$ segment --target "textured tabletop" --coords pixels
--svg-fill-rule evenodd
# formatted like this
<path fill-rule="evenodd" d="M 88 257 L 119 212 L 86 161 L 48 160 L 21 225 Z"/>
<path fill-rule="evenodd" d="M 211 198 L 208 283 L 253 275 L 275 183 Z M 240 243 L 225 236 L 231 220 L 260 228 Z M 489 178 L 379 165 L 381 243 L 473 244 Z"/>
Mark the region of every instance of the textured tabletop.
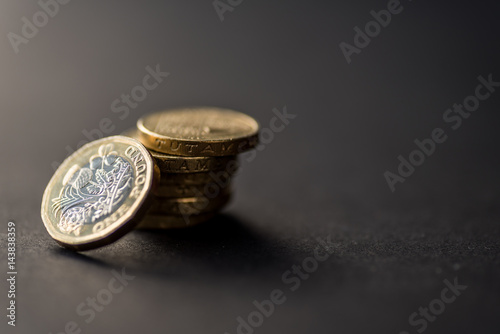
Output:
<path fill-rule="evenodd" d="M 5 1 L 0 4 L 0 100 L 1 106 L 0 241 L 0 320 L 0 333 L 198 333 L 211 334 L 318 333 L 497 333 L 500 304 L 500 185 L 498 156 L 500 91 L 499 2 L 361 1 L 70 1 Z M 159 232 L 133 231 L 112 245 L 79 254 L 62 248 L 49 237 L 40 218 L 41 196 L 57 164 L 89 139 L 118 134 L 134 126 L 137 119 L 150 111 L 198 104 L 239 110 L 257 118 L 263 130 L 260 149 L 244 155 L 231 206 L 211 222 L 192 229 Z M 15 275 L 8 274 L 8 222 L 15 223 L 16 244 Z M 10 301 L 15 301 L 15 327 L 8 325 Z"/>

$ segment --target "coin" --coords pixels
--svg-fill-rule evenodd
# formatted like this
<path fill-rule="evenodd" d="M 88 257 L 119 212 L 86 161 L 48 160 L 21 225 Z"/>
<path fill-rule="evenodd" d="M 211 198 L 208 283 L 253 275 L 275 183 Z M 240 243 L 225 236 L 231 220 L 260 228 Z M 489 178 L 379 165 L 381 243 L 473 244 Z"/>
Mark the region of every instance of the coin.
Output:
<path fill-rule="evenodd" d="M 190 156 L 227 156 L 236 155 L 253 148 L 258 144 L 258 138 L 259 124 L 252 118 L 242 113 L 230 110 L 210 107 L 199 107 L 163 111 L 147 115 L 137 121 L 137 125 L 141 142 L 149 149 L 173 155 Z"/>
<path fill-rule="evenodd" d="M 129 231 L 133 229 L 144 215 L 152 201 L 152 190 L 158 181 L 159 171 L 147 149 L 137 140 L 122 136 L 113 136 L 88 143 L 75 152 L 62 163 L 49 182 L 43 195 L 41 210 L 42 219 L 49 234 L 61 245 L 77 250 L 86 250 L 102 246 L 115 241 Z"/>
<path fill-rule="evenodd" d="M 217 186 L 223 188 L 227 186 L 231 182 L 233 175 L 232 175 L 226 171 L 210 171 L 212 172 L 198 173 L 175 173 L 163 174 L 160 183 L 162 185 L 180 184 L 187 185 L 194 185 L 211 184 L 211 187 Z"/>
<path fill-rule="evenodd" d="M 149 150 L 155 160 L 162 173 L 195 173 L 212 171 L 217 170 L 234 169 L 238 169 L 238 163 L 237 156 L 211 157 L 193 157 L 177 156 Z M 139 140 L 141 140 L 138 129 L 130 129 L 122 134 Z"/>
<path fill-rule="evenodd" d="M 158 186 L 154 192 L 155 196 L 166 198 L 175 198 L 198 197 L 206 197 L 215 195 L 216 196 L 221 193 L 230 191 L 230 184 L 223 188 L 216 185 L 208 184 L 168 184 Z"/>
<path fill-rule="evenodd" d="M 196 215 L 217 211 L 221 209 L 228 204 L 231 198 L 231 193 L 220 193 L 222 194 L 214 198 L 202 197 L 197 197 L 173 199 L 159 197 L 155 197 L 150 209 L 149 214 L 158 214 L 181 215 L 187 216 Z"/>
<path fill-rule="evenodd" d="M 159 215 L 147 214 L 141 223 L 136 227 L 139 229 L 172 229 L 183 228 L 198 225 L 211 219 L 217 214 L 214 212 L 210 213 L 196 215 L 185 216 L 165 215 Z"/>
<path fill-rule="evenodd" d="M 236 156 L 220 157 L 186 157 L 167 155 L 167 154 L 151 151 L 150 152 L 159 167 L 161 172 L 166 173 L 195 173 L 238 168 L 238 162 Z M 231 164 L 234 166 L 229 166 Z"/>

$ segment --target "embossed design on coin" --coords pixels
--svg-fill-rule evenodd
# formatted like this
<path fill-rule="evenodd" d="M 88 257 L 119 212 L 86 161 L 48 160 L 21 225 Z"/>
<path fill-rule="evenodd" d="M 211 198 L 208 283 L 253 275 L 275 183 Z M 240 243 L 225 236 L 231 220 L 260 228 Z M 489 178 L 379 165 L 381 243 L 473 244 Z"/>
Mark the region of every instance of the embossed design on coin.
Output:
<path fill-rule="evenodd" d="M 64 186 L 61 190 L 59 197 L 52 199 L 53 203 L 52 207 L 55 216 L 60 218 L 58 226 L 64 232 L 79 235 L 83 224 L 91 224 L 113 212 L 116 207 L 121 204 L 132 188 L 132 168 L 129 162 L 117 156 L 117 152 L 113 151 L 113 143 L 99 146 L 98 154 L 91 157 L 88 164 L 81 168 L 76 164 L 68 171 L 62 181 Z"/>
<path fill-rule="evenodd" d="M 48 232 L 55 240 L 64 246 L 78 250 L 84 250 L 102 246 L 114 241 L 135 227 L 150 206 L 153 185 L 158 182 L 159 172 L 146 148 L 135 139 L 121 136 L 115 136 L 95 141 L 85 145 L 65 160 L 55 173 L 45 190 L 42 202 L 41 215 Z"/>
<path fill-rule="evenodd" d="M 139 140 L 149 149 L 172 155 L 197 157 L 198 156 L 210 157 L 233 156 L 254 148 L 258 143 L 259 126 L 255 119 L 242 113 L 231 110 L 211 107 L 188 108 L 168 110 L 147 115 L 138 120 L 137 124 Z"/>

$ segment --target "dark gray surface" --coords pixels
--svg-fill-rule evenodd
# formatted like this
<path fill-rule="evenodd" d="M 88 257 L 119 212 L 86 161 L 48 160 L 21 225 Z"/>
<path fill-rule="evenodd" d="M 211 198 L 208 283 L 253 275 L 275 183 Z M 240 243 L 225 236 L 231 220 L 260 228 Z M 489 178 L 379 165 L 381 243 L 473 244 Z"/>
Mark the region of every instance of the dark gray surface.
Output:
<path fill-rule="evenodd" d="M 267 299 L 273 289 L 285 290 L 287 299 L 254 333 L 417 333 L 407 320 L 411 314 L 440 296 L 445 279 L 469 286 L 427 329 L 426 333 L 495 333 L 498 326 L 499 299 L 499 186 L 498 131 L 500 92 L 496 92 L 454 132 L 441 120 L 445 110 L 474 92 L 478 76 L 491 74 L 500 82 L 497 1 L 463 4 L 455 2 L 403 1 L 404 10 L 348 65 L 339 48 L 340 41 L 352 42 L 355 28 L 371 20 L 369 12 L 386 8 L 386 1 L 273 1 L 242 1 L 221 23 L 210 1 L 74 1 L 60 8 L 60 12 L 16 55 L 6 37 L 8 32 L 20 33 L 22 16 L 31 17 L 39 8 L 35 2 L 8 1 L 0 3 L 0 95 L 2 118 L 0 123 L 2 167 L 0 191 L 2 226 L 12 219 L 18 226 L 18 327 L 8 327 L 3 313 L 0 333 L 60 333 L 68 321 L 77 321 L 84 333 L 236 333 L 238 315 L 245 317 L 254 310 L 253 301 Z M 47 234 L 38 213 L 42 194 L 53 172 L 51 162 L 64 160 L 66 144 L 74 148 L 83 139 L 82 130 L 96 128 L 103 116 L 113 120 L 115 135 L 133 126 L 136 119 L 149 111 L 184 105 L 214 105 L 246 111 L 267 127 L 274 107 L 298 115 L 239 175 L 236 201 L 213 224 L 190 230 L 158 233 L 134 232 L 109 247 L 79 254 L 61 249 Z M 407 156 L 415 147 L 412 140 L 427 138 L 435 127 L 444 127 L 450 138 L 392 194 L 382 174 L 396 169 L 398 154 Z M 110 109 L 111 102 L 142 82 L 146 66 L 158 65 L 172 74 L 122 121 Z M 89 325 L 74 311 L 78 305 L 107 286 L 114 270 L 124 269 L 136 277 Z M 334 253 L 293 293 L 280 277 L 293 265 L 312 255 L 318 239 L 331 235 Z M 0 248 L 0 269 L 6 272 L 6 249 Z M 7 286 L 2 279 L 0 298 L 4 310 Z M 6 227 L 1 227 L 0 240 L 4 246 Z"/>

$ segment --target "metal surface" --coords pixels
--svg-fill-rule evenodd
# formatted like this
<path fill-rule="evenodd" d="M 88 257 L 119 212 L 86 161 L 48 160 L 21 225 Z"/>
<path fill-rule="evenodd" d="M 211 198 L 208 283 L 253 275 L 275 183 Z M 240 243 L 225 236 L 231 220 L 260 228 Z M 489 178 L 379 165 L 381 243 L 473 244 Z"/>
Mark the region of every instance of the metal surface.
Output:
<path fill-rule="evenodd" d="M 231 199 L 231 192 L 229 190 L 221 192 L 218 196 L 212 197 L 202 197 L 180 198 L 163 198 L 155 196 L 153 203 L 148 213 L 155 214 L 184 215 L 196 215 L 218 211 L 228 204 Z"/>
<path fill-rule="evenodd" d="M 160 183 L 162 185 L 176 184 L 177 185 L 181 184 L 186 185 L 194 185 L 213 184 L 220 187 L 226 187 L 231 181 L 234 175 L 227 171 L 223 170 L 221 171 L 215 171 L 200 173 L 175 173 L 163 174 Z"/>
<path fill-rule="evenodd" d="M 231 188 L 231 184 L 228 184 L 226 187 L 222 188 L 214 184 L 209 183 L 207 184 L 175 184 L 159 185 L 154 192 L 154 195 L 159 197 L 166 198 L 175 198 L 196 197 L 200 197 L 205 196 L 212 193 L 216 189 L 227 191 Z"/>
<path fill-rule="evenodd" d="M 46 228 L 50 235 L 63 246 L 77 250 L 87 250 L 111 243 L 135 227 L 148 208 L 153 188 L 158 177 L 155 173 L 154 161 L 142 144 L 131 138 L 120 136 L 113 136 L 86 144 L 65 160 L 55 173 L 47 186 L 42 199 L 41 215 Z"/>
<path fill-rule="evenodd" d="M 172 155 L 150 150 L 150 153 L 155 160 L 162 173 L 196 173 L 235 168 L 238 168 L 233 166 L 238 166 L 237 156 L 212 157 L 202 156 L 192 157 Z M 138 129 L 134 128 L 124 132 L 123 135 L 139 140 L 141 140 Z"/>
<path fill-rule="evenodd" d="M 229 156 L 239 154 L 255 147 L 258 142 L 259 124 L 252 118 L 242 113 L 230 110 L 211 107 L 198 107 L 196 108 L 188 108 L 168 110 L 148 115 L 138 120 L 137 125 L 141 142 L 150 149 L 173 155 L 194 156 Z"/>

